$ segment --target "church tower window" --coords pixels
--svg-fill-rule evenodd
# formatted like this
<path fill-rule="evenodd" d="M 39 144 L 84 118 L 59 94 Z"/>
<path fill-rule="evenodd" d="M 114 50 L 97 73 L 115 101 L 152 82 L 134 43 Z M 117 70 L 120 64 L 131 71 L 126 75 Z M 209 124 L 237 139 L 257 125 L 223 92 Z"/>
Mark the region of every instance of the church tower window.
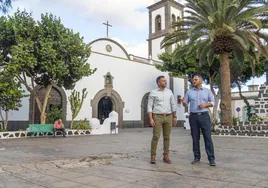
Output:
<path fill-rule="evenodd" d="M 162 52 L 167 52 L 169 53 L 173 51 L 175 47 L 175 45 L 172 46 L 168 48 L 161 48 L 161 42 L 163 38 L 170 34 L 171 31 L 176 30 L 176 28 L 172 28 L 169 26 L 173 23 L 177 23 L 178 19 L 181 21 L 183 16 L 184 8 L 185 6 L 179 3 L 178 4 L 178 0 L 154 0 L 154 4 L 148 7 L 149 11 L 149 28 L 148 49 L 148 56 L 151 61 L 163 61 L 159 59 L 159 54 L 164 53 Z"/>
<path fill-rule="evenodd" d="M 155 30 L 157 31 L 161 31 L 162 30 L 161 25 L 161 16 L 159 15 L 157 15 L 155 19 Z"/>
<path fill-rule="evenodd" d="M 175 23 L 176 21 L 176 17 L 173 13 L 172 15 L 172 23 Z"/>

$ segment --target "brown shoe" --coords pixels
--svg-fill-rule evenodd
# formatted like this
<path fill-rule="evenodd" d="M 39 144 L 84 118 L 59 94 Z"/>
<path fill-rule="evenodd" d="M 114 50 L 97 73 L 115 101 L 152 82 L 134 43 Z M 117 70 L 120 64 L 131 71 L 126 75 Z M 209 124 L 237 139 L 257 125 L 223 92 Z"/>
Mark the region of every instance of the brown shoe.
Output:
<path fill-rule="evenodd" d="M 170 160 L 169 156 L 164 156 L 163 161 L 168 164 L 171 164 L 171 160 Z"/>
<path fill-rule="evenodd" d="M 151 164 L 155 164 L 156 162 L 156 157 L 155 156 L 151 156 L 150 164 L 151 162 Z"/>

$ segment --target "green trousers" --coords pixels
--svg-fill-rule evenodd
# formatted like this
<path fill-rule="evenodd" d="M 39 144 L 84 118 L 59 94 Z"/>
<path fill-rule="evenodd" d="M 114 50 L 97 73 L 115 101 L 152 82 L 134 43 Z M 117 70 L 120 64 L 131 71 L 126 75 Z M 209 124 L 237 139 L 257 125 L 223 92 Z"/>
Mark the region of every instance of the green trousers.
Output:
<path fill-rule="evenodd" d="M 162 154 L 167 155 L 169 154 L 170 140 L 170 136 L 172 125 L 172 115 L 166 116 L 159 115 L 155 114 L 153 114 L 153 118 L 155 123 L 155 127 L 153 129 L 153 135 L 151 143 L 151 156 L 155 156 L 156 154 L 157 147 L 158 141 L 161 135 L 161 131 L 163 130 L 164 153 Z"/>

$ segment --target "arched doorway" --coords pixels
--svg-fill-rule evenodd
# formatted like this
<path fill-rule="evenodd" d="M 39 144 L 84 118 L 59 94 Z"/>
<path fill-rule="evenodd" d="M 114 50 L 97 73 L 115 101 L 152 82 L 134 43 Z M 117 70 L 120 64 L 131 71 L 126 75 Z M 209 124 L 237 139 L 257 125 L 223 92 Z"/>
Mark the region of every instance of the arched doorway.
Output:
<path fill-rule="evenodd" d="M 108 118 L 110 113 L 113 111 L 113 106 L 114 106 L 112 101 L 110 97 L 104 96 L 106 97 L 101 98 L 98 104 L 98 118 L 101 122 L 102 123 L 104 119 Z"/>
<path fill-rule="evenodd" d="M 61 117 L 65 122 L 67 107 L 67 98 L 64 90 L 56 85 L 52 87 L 47 104 L 47 110 L 45 111 L 49 111 L 55 108 L 60 109 L 58 110 L 62 112 L 62 114 L 63 117 Z M 36 123 L 36 124 L 40 123 L 40 112 L 38 108 L 37 104 L 34 97 L 31 94 L 30 98 L 29 109 L 29 122 L 32 123 Z M 43 102 L 46 90 L 44 87 L 38 86 L 35 89 L 41 101 Z"/>
<path fill-rule="evenodd" d="M 118 113 L 118 119 L 119 117 L 118 123 L 120 128 L 123 128 L 123 113 L 124 103 L 121 98 L 119 94 L 114 90 L 111 88 L 107 88 L 99 91 L 95 96 L 93 100 L 91 100 L 92 112 L 92 117 L 100 119 L 100 118 L 102 114 L 100 114 L 101 110 L 99 107 L 104 104 L 103 103 L 106 99 L 107 101 L 105 102 L 109 104 L 107 105 L 111 107 L 108 108 L 108 111 L 112 109 L 113 110 Z M 107 100 L 106 98 L 107 96 Z M 109 113 L 108 114 L 109 116 Z"/>
<path fill-rule="evenodd" d="M 150 123 L 149 118 L 147 112 L 148 98 L 150 93 L 148 93 L 150 92 L 146 93 L 142 99 L 141 104 L 141 120 L 143 127 L 150 127 Z"/>

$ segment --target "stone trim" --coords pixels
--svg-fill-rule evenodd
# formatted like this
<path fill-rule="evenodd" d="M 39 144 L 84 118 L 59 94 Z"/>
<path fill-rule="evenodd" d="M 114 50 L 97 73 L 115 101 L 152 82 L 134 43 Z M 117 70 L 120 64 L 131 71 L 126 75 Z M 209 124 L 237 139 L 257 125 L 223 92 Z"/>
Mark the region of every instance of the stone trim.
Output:
<path fill-rule="evenodd" d="M 150 10 L 148 11 L 151 12 L 160 8 L 166 5 L 168 5 L 173 6 L 173 7 L 178 9 L 183 10 L 185 6 L 173 0 L 162 0 L 146 8 Z"/>
<path fill-rule="evenodd" d="M 172 92 L 174 93 L 174 76 L 173 78 L 172 73 L 169 73 L 169 77 L 170 81 L 169 84 L 170 82 L 169 86 L 170 85 L 169 87 Z"/>
<path fill-rule="evenodd" d="M 111 100 L 113 104 L 113 110 L 117 112 L 118 113 L 119 121 L 118 119 L 119 128 L 122 128 L 123 126 L 123 114 L 124 102 L 123 102 L 121 97 L 116 91 L 111 88 L 106 88 L 101 90 L 95 95 L 95 96 L 93 100 L 91 100 L 92 114 L 92 118 L 97 118 L 98 116 L 98 104 L 100 100 L 104 97 L 110 97 Z"/>
<path fill-rule="evenodd" d="M 111 72 L 107 72 L 106 75 L 102 76 L 104 77 L 104 87 L 107 88 L 113 88 L 113 81 L 114 77 L 109 73 Z M 107 77 L 110 77 L 110 83 L 105 82 L 107 81 Z"/>
<path fill-rule="evenodd" d="M 113 40 L 109 38 L 101 38 L 97 39 L 93 41 L 88 44 L 90 46 L 94 43 L 99 41 L 104 40 L 111 42 L 115 44 L 121 48 L 125 54 L 127 58 L 127 59 L 131 60 L 130 59 L 129 55 L 124 47 L 120 44 L 114 40 Z"/>
<path fill-rule="evenodd" d="M 177 120 L 177 124 L 173 127 L 184 127 L 185 120 Z"/>
<path fill-rule="evenodd" d="M 60 94 L 62 98 L 62 110 L 64 114 L 64 119 L 65 117 L 64 121 L 66 121 L 67 109 L 67 97 L 65 91 L 60 87 L 56 85 L 53 85 L 52 87 L 57 90 Z M 35 99 L 32 93 L 30 94 L 29 105 L 29 124 L 35 123 L 34 122 L 34 120 L 35 110 L 39 110 L 37 109 L 35 109 Z M 35 88 L 35 91 L 38 91 L 44 87 L 44 86 L 37 85 Z"/>
<path fill-rule="evenodd" d="M 143 128 L 143 125 L 141 121 L 137 120 L 132 120 L 134 121 L 129 120 L 127 121 L 123 121 L 123 125 L 125 125 L 123 127 L 124 129 L 129 128 Z"/>
<path fill-rule="evenodd" d="M 155 32 L 156 33 L 151 33 L 150 32 L 148 41 L 152 41 L 153 40 L 161 37 L 166 36 L 166 35 L 168 31 L 167 29 L 163 29 L 163 30 Z"/>
<path fill-rule="evenodd" d="M 145 64 L 150 66 L 154 66 L 155 65 L 147 63 L 131 60 L 132 59 L 127 59 L 123 58 L 110 55 L 106 54 L 105 54 L 98 52 L 91 51 L 91 53 L 96 53 L 94 54 L 102 55 L 110 57 L 124 60 L 132 62 L 137 63 Z M 160 62 L 158 61 L 152 60 L 155 62 Z"/>
<path fill-rule="evenodd" d="M 152 40 L 162 37 L 166 36 L 169 30 L 169 29 L 171 21 L 170 15 L 171 17 L 171 6 L 175 8 L 180 10 L 182 13 L 183 16 L 183 10 L 185 6 L 173 0 L 162 0 L 146 8 L 150 9 L 149 10 L 149 39 L 147 39 L 148 43 L 148 46 L 149 56 L 152 56 Z M 160 31 L 154 32 L 156 31 L 152 31 L 152 20 L 153 20 L 152 16 L 152 12 L 158 9 L 162 8 L 163 6 L 165 9 L 165 28 L 164 28 Z M 171 46 L 166 49 L 166 52 L 170 53 L 172 52 L 172 48 Z"/>
<path fill-rule="evenodd" d="M 28 131 L 13 131 L 11 132 L 0 132 L 0 139 L 7 139 L 24 138 L 31 138 L 38 137 L 53 136 L 53 134 L 52 132 L 40 133 L 31 133 Z M 66 136 L 70 136 L 91 135 L 90 130 L 66 130 Z M 56 131 L 56 136 L 62 136 L 62 132 L 60 131 Z"/>
<path fill-rule="evenodd" d="M 144 103 L 145 99 L 149 96 L 150 92 L 147 92 L 143 97 L 141 101 L 141 124 L 142 126 L 140 127 L 144 128 Z"/>
<path fill-rule="evenodd" d="M 26 130 L 29 126 L 29 121 L 22 120 L 18 120 L 14 121 L 15 120 L 10 120 L 9 122 L 8 120 L 7 130 L 10 131 Z"/>

